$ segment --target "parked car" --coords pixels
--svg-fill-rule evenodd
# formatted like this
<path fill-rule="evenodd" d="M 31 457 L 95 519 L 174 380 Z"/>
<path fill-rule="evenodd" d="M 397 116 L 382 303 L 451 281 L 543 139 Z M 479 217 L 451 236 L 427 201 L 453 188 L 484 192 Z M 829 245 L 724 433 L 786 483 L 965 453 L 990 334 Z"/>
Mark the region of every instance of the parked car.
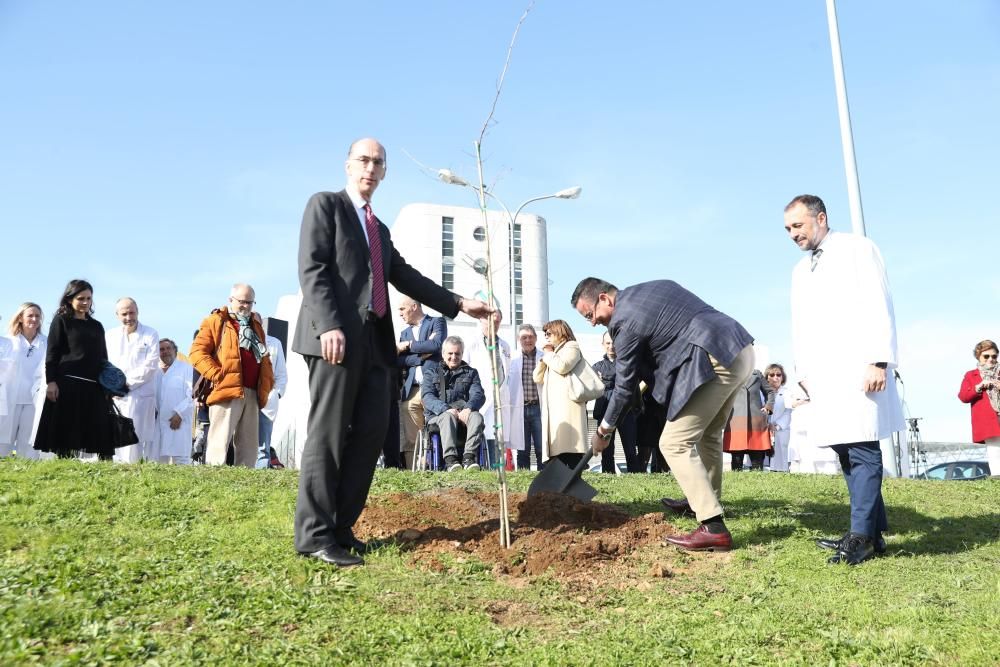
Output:
<path fill-rule="evenodd" d="M 957 461 L 936 465 L 917 477 L 921 479 L 944 480 L 971 480 L 987 478 L 991 475 L 989 464 L 984 461 Z"/>

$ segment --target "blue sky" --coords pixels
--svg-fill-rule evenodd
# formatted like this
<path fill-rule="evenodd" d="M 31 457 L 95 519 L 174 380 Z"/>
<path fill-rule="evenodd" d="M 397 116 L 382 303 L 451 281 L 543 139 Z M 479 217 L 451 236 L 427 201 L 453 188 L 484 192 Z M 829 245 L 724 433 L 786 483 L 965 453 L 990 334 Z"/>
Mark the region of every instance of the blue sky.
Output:
<path fill-rule="evenodd" d="M 167 336 L 186 341 L 208 310 L 224 303 L 230 283 L 246 280 L 257 288 L 259 310 L 268 315 L 281 295 L 296 292 L 295 251 L 303 204 L 314 191 L 341 189 L 345 147 L 358 136 L 375 135 L 388 147 L 389 171 L 374 203 L 387 223 L 409 202 L 473 205 L 467 191 L 436 183 L 411 159 L 473 176 L 472 144 L 488 110 L 513 27 L 524 8 L 522 1 L 466 2 L 269 3 L 257 2 L 87 3 L 0 1 L 0 223 L 6 242 L 0 284 L 0 314 L 6 319 L 21 300 L 39 301 L 50 315 L 68 278 L 85 277 L 95 284 L 98 318 L 111 326 L 116 296 L 135 296 L 142 320 Z M 790 361 L 788 277 L 801 252 L 783 235 L 781 208 L 793 196 L 808 191 L 826 199 L 834 229 L 850 229 L 824 1 L 607 3 L 540 0 L 522 27 L 493 128 L 484 142 L 487 178 L 508 205 L 575 184 L 585 188 L 579 201 L 540 202 L 529 210 L 548 219 L 552 315 L 585 327 L 566 301 L 578 278 L 597 273 L 620 285 L 658 278 L 673 278 L 743 323 L 780 361 Z M 868 234 L 882 247 L 893 287 L 907 401 L 928 439 L 967 440 L 969 410 L 954 397 L 976 341 L 1000 336 L 996 245 L 1000 100 L 1000 4 L 993 0 L 839 1 L 838 10 Z"/>

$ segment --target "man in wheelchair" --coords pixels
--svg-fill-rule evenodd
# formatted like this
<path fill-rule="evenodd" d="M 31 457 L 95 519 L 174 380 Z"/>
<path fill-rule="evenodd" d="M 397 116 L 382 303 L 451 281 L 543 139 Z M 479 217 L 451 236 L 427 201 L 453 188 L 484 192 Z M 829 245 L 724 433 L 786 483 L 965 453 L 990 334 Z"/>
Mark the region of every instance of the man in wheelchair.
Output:
<path fill-rule="evenodd" d="M 425 369 L 421 385 L 421 394 L 427 425 L 439 429 L 446 470 L 450 472 L 463 469 L 479 469 L 477 454 L 484 428 L 484 421 L 479 409 L 485 404 L 485 394 L 477 371 L 462 360 L 464 344 L 460 337 L 448 336 L 442 346 L 443 362 Z M 459 457 L 458 442 L 464 436 L 465 442 L 461 462 Z"/>

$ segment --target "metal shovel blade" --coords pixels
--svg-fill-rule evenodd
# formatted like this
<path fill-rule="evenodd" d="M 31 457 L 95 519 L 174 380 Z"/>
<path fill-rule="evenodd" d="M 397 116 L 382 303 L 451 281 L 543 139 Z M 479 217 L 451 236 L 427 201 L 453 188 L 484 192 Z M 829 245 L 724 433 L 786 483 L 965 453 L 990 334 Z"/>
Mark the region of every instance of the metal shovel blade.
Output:
<path fill-rule="evenodd" d="M 592 455 L 592 449 L 588 448 L 587 452 L 576 468 L 571 468 L 558 459 L 550 459 L 529 486 L 528 497 L 545 492 L 566 494 L 587 502 L 597 495 L 598 491 L 581 478 L 582 471 L 586 468 Z"/>

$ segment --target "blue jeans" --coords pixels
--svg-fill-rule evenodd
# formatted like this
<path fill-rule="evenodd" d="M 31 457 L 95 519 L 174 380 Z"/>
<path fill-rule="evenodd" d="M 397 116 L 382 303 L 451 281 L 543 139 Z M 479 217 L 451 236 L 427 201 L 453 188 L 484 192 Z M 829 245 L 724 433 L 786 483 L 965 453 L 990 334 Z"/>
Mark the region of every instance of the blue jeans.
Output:
<path fill-rule="evenodd" d="M 882 457 L 879 442 L 874 441 L 835 445 L 831 447 L 838 455 L 846 483 L 849 491 L 851 515 L 851 532 L 866 535 L 874 540 L 884 531 L 888 529 L 886 511 L 881 490 L 883 471 Z"/>
<path fill-rule="evenodd" d="M 258 455 L 255 466 L 256 469 L 266 469 L 270 467 L 271 453 L 271 439 L 273 428 L 273 422 L 261 410 L 259 413 L 259 440 Z"/>
<path fill-rule="evenodd" d="M 532 405 L 524 405 L 524 450 L 517 450 L 516 465 L 517 469 L 530 469 L 530 451 L 533 446 L 535 455 L 539 471 L 545 467 L 542 458 L 542 433 L 541 410 L 539 402 Z"/>

